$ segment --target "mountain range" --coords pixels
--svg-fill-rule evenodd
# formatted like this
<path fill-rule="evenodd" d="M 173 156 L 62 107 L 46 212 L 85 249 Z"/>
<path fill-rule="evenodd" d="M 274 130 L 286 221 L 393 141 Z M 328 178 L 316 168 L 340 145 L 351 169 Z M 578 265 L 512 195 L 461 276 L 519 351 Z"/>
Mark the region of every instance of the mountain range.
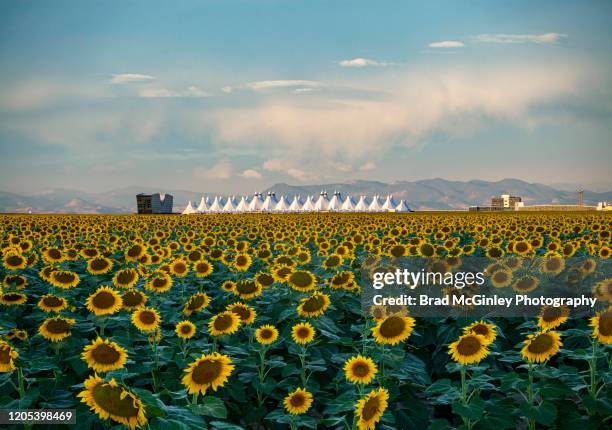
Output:
<path fill-rule="evenodd" d="M 506 194 L 521 196 L 526 205 L 537 204 L 575 204 L 577 200 L 576 192 L 558 189 L 543 184 L 531 183 L 516 179 L 505 179 L 493 182 L 479 180 L 463 181 L 451 181 L 438 178 L 416 181 L 399 181 L 391 183 L 358 180 L 349 182 L 314 185 L 292 185 L 280 183 L 261 191 L 265 194 L 269 191 L 274 191 L 277 196 L 310 195 L 317 195 L 324 189 L 330 195 L 336 190 L 344 196 L 350 195 L 357 198 L 361 195 L 371 196 L 378 195 L 385 197 L 390 193 L 396 200 L 404 199 L 413 210 L 463 210 L 470 206 L 490 204 L 491 197 Z M 71 189 L 56 188 L 27 195 L 0 191 L 0 212 L 35 213 L 87 213 L 91 214 L 132 213 L 137 209 L 135 195 L 142 192 L 146 193 L 163 192 L 172 194 L 174 198 L 174 211 L 181 211 L 189 200 L 197 204 L 202 196 L 214 197 L 215 193 L 206 193 L 183 190 L 162 190 L 145 187 L 132 186 L 100 193 L 92 193 Z M 585 204 L 594 205 L 601 201 L 612 201 L 612 191 L 604 192 L 584 191 Z"/>

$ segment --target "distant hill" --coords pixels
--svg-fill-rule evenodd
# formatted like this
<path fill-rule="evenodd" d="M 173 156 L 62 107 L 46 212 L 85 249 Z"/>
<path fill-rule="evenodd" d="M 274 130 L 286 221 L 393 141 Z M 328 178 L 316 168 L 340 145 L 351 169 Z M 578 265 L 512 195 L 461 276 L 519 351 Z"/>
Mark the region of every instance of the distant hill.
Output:
<path fill-rule="evenodd" d="M 464 182 L 436 178 L 416 181 L 399 181 L 392 183 L 359 180 L 350 182 L 313 185 L 291 185 L 284 183 L 277 184 L 261 192 L 274 191 L 277 196 L 310 195 L 318 195 L 321 190 L 327 190 L 330 195 L 336 190 L 345 196 L 350 195 L 354 197 L 392 194 L 396 200 L 405 199 L 411 208 L 417 210 L 462 210 L 474 205 L 489 205 L 491 197 L 506 193 L 521 196 L 526 204 L 548 204 L 553 203 L 572 204 L 577 202 L 576 192 L 558 189 L 543 184 L 531 183 L 515 179 L 505 179 L 495 182 L 476 180 Z M 183 190 L 161 190 L 148 187 L 133 186 L 100 193 L 91 193 L 75 190 L 58 188 L 39 192 L 33 195 L 24 195 L 7 192 L 0 192 L 0 212 L 41 213 L 132 213 L 136 211 L 136 193 L 143 193 L 166 192 L 174 196 L 174 211 L 181 211 L 190 199 L 196 206 L 202 196 L 214 196 L 214 193 L 205 193 Z M 593 205 L 600 201 L 612 201 L 612 191 L 604 192 L 584 191 L 585 204 Z"/>

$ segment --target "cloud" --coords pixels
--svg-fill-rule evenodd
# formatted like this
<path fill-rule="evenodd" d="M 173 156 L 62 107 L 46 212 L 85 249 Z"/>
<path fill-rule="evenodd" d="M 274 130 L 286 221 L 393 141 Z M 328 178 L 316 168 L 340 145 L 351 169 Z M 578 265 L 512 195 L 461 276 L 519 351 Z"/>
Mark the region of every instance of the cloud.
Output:
<path fill-rule="evenodd" d="M 311 177 L 303 170 L 294 166 L 292 162 L 287 160 L 275 159 L 270 159 L 263 163 L 262 168 L 267 171 L 274 172 L 280 172 L 300 181 L 306 181 Z"/>
<path fill-rule="evenodd" d="M 193 175 L 196 180 L 223 180 L 230 179 L 233 175 L 233 168 L 231 164 L 228 160 L 221 160 L 211 167 L 210 168 L 200 167 L 194 168 Z"/>
<path fill-rule="evenodd" d="M 125 73 L 123 74 L 113 74 L 110 82 L 113 84 L 123 84 L 143 82 L 149 82 L 155 79 L 154 77 L 150 75 L 130 73 Z"/>
<path fill-rule="evenodd" d="M 461 48 L 466 47 L 464 43 L 460 41 L 450 40 L 445 40 L 447 41 L 433 42 L 428 45 L 431 48 Z"/>
<path fill-rule="evenodd" d="M 286 173 L 293 178 L 303 182 L 308 180 L 308 177 L 305 172 L 300 169 L 294 168 L 289 168 Z"/>
<path fill-rule="evenodd" d="M 257 170 L 251 169 L 246 169 L 239 175 L 245 178 L 254 179 L 258 179 L 262 177 L 262 176 Z"/>
<path fill-rule="evenodd" d="M 191 97 L 196 98 L 207 97 L 210 95 L 203 90 L 195 86 L 191 86 L 183 90 L 171 90 L 163 88 L 144 88 L 139 91 L 138 94 L 139 97 L 148 98 L 172 98 Z"/>
<path fill-rule="evenodd" d="M 376 169 L 377 167 L 376 163 L 372 162 L 373 161 L 368 161 L 359 167 L 359 170 L 362 171 L 370 171 Z"/>
<path fill-rule="evenodd" d="M 522 43 L 551 44 L 556 44 L 567 38 L 567 34 L 551 32 L 550 33 L 538 34 L 482 34 L 477 36 L 476 38 L 477 42 L 488 43 L 513 44 Z"/>
<path fill-rule="evenodd" d="M 267 80 L 265 81 L 250 82 L 246 84 L 245 83 L 245 87 L 253 90 L 264 90 L 278 88 L 305 87 L 320 87 L 325 85 L 320 82 L 307 80 Z"/>
<path fill-rule="evenodd" d="M 362 58 L 353 58 L 355 59 L 343 60 L 337 63 L 342 67 L 359 68 L 368 67 L 384 67 L 393 65 L 393 63 L 377 61 L 377 60 Z"/>

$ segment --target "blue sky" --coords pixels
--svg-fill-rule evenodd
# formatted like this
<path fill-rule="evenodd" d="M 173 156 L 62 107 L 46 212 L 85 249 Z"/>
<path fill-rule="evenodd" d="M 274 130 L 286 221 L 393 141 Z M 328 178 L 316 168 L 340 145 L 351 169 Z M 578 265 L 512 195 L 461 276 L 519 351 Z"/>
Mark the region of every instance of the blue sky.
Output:
<path fill-rule="evenodd" d="M 338 1 L 145 1 L 3 1 L 0 5 L 0 188 L 7 191 L 39 191 L 53 186 L 98 191 L 134 185 L 247 194 L 277 182 L 318 183 L 364 179 L 391 181 L 441 177 L 454 180 L 518 178 L 545 183 L 569 183 L 598 186 L 612 185 L 610 162 L 612 158 L 612 3 L 605 1 L 468 1 L 394 2 Z"/>

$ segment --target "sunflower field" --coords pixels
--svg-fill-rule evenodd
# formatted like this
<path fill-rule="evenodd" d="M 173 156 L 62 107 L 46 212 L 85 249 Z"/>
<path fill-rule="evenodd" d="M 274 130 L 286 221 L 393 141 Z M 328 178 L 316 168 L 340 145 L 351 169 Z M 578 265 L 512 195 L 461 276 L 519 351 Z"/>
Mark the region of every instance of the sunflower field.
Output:
<path fill-rule="evenodd" d="M 379 307 L 363 312 L 357 270 L 381 257 L 419 256 L 438 259 L 480 256 L 496 259 L 537 256 L 551 257 L 562 267 L 567 259 L 580 256 L 585 263 L 575 269 L 580 277 L 598 270 L 598 263 L 610 257 L 612 217 L 602 213 L 563 213 L 259 214 L 184 216 L 0 215 L 1 272 L 0 307 L 0 409 L 76 409 L 76 428 L 214 429 L 221 430 L 260 429 L 531 429 L 540 428 L 595 429 L 612 427 L 612 278 L 608 278 L 595 285 L 592 294 L 607 307 L 587 317 L 575 318 L 565 308 L 548 308 L 535 318 L 414 318 L 407 309 Z"/>

